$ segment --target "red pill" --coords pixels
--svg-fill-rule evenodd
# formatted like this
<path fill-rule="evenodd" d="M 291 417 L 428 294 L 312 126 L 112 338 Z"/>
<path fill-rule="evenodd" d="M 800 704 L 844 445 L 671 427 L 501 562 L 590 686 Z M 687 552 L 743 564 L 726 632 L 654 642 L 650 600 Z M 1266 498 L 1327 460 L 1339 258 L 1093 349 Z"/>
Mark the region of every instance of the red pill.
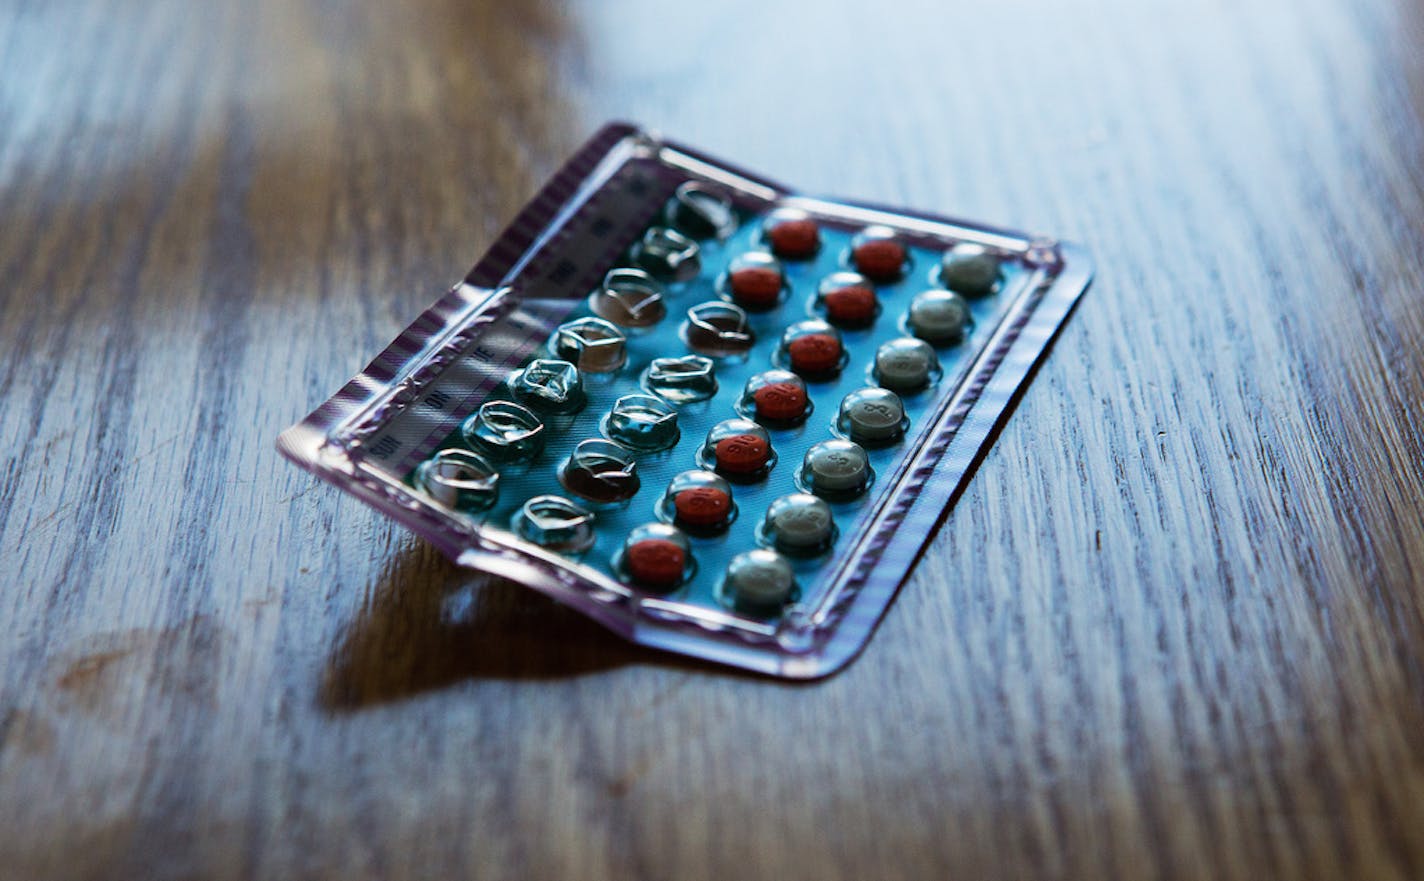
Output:
<path fill-rule="evenodd" d="M 855 246 L 852 252 L 852 258 L 857 270 L 874 281 L 885 282 L 895 281 L 901 276 L 907 256 L 905 248 L 901 243 L 892 239 L 871 239 Z"/>
<path fill-rule="evenodd" d="M 682 578 L 686 562 L 686 553 L 678 543 L 667 539 L 648 538 L 636 542 L 626 548 L 624 554 L 624 566 L 633 580 L 648 587 L 667 589 L 676 585 Z"/>
<path fill-rule="evenodd" d="M 789 259 L 805 259 L 814 255 L 819 248 L 820 242 L 818 224 L 807 217 L 780 221 L 771 226 L 767 233 L 767 238 L 773 252 L 778 256 Z"/>
<path fill-rule="evenodd" d="M 766 310 L 776 305 L 783 287 L 783 278 L 778 270 L 764 266 L 751 266 L 732 271 L 728 278 L 728 284 L 733 301 L 744 308 L 755 310 Z"/>
<path fill-rule="evenodd" d="M 822 298 L 825 307 L 828 320 L 835 324 L 854 327 L 869 324 L 874 318 L 877 305 L 876 293 L 870 288 L 859 285 L 852 285 L 834 290 L 824 294 Z"/>
<path fill-rule="evenodd" d="M 766 440 L 754 434 L 738 434 L 718 440 L 714 447 L 716 462 L 719 469 L 732 474 L 752 474 L 763 468 L 769 459 L 770 447 Z"/>
<path fill-rule="evenodd" d="M 724 522 L 730 513 L 732 501 L 728 494 L 714 487 L 708 486 L 699 486 L 683 490 L 677 493 L 673 500 L 677 520 L 692 526 L 715 526 Z"/>
<path fill-rule="evenodd" d="M 842 352 L 841 342 L 833 335 L 821 333 L 812 333 L 794 338 L 787 343 L 787 352 L 793 369 L 799 373 L 814 374 L 822 374 L 832 372 L 838 367 Z"/>
<path fill-rule="evenodd" d="M 793 382 L 773 382 L 756 389 L 753 394 L 753 403 L 757 417 L 781 421 L 794 420 L 802 417 L 805 413 L 808 398 L 805 389 Z"/>

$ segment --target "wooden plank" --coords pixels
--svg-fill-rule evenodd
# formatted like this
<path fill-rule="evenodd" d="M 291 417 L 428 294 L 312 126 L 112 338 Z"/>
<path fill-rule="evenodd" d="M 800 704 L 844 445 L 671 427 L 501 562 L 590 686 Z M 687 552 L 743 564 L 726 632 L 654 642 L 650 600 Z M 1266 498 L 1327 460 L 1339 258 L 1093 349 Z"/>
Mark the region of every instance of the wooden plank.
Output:
<path fill-rule="evenodd" d="M 753 4 L 369 2 L 133 3 L 91 1 L 0 10 L 0 595 L 0 876 L 21 878 L 1080 878 L 1416 878 L 1424 876 L 1424 367 L 1421 17 L 1414 4 L 1385 0 L 1183 4 Z M 552 169 L 606 117 L 631 117 L 799 187 L 1053 231 L 1091 244 L 1101 273 L 864 656 L 839 677 L 788 686 L 637 649 L 516 586 L 471 579 L 380 517 L 279 461 L 271 439 L 340 384 L 469 265 Z"/>

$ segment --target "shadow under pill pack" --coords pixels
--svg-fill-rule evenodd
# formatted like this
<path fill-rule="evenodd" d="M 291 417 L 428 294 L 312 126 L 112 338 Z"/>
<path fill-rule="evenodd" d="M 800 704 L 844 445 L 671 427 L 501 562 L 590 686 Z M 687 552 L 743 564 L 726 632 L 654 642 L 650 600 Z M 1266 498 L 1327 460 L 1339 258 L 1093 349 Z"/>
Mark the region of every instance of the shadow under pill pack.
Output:
<path fill-rule="evenodd" d="M 612 123 L 585 144 L 523 210 L 468 276 L 414 322 L 356 378 L 277 441 L 283 455 L 409 526 L 462 566 L 507 577 L 560 600 L 638 643 L 784 677 L 811 678 L 835 672 L 862 648 L 1011 401 L 1090 280 L 1091 264 L 1083 249 L 1051 239 L 898 209 L 808 197 L 632 126 Z"/>

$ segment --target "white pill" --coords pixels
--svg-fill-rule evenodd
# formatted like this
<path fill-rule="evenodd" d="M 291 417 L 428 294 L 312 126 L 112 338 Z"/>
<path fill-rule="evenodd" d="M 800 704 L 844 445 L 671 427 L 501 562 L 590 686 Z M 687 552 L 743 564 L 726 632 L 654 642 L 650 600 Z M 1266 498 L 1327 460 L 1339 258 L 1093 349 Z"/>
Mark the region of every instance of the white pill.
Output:
<path fill-rule="evenodd" d="M 870 471 L 868 456 L 863 448 L 850 441 L 837 439 L 817 443 L 808 450 L 803 460 L 803 477 L 813 490 L 843 493 L 861 489 L 869 479 Z"/>
<path fill-rule="evenodd" d="M 864 388 L 845 396 L 840 406 L 838 424 L 854 440 L 886 441 L 895 439 L 903 432 L 905 412 L 899 396 L 885 388 Z"/>
<path fill-rule="evenodd" d="M 766 534 L 778 547 L 792 551 L 817 550 L 827 545 L 832 539 L 834 528 L 831 507 L 823 500 L 808 493 L 795 493 L 775 499 L 768 508 L 763 529 Z"/>
<path fill-rule="evenodd" d="M 943 255 L 941 266 L 941 279 L 947 288 L 968 297 L 977 298 L 992 293 L 1000 281 L 1001 260 L 981 245 L 965 242 L 955 246 Z"/>
<path fill-rule="evenodd" d="M 886 342 L 878 348 L 875 358 L 875 372 L 878 382 L 887 388 L 903 391 L 913 391 L 921 388 L 927 384 L 937 363 L 937 357 L 932 346 L 920 339 L 905 337 Z"/>
<path fill-rule="evenodd" d="M 790 599 L 794 588 L 794 573 L 789 561 L 772 550 L 758 549 L 740 554 L 733 558 L 726 571 L 723 590 L 727 598 L 740 610 L 768 611 L 780 608 Z"/>
<path fill-rule="evenodd" d="M 917 336 L 934 344 L 952 344 L 961 341 L 970 323 L 970 313 L 968 303 L 960 295 L 944 290 L 936 289 L 923 292 L 913 299 L 909 308 L 908 323 L 910 330 Z"/>

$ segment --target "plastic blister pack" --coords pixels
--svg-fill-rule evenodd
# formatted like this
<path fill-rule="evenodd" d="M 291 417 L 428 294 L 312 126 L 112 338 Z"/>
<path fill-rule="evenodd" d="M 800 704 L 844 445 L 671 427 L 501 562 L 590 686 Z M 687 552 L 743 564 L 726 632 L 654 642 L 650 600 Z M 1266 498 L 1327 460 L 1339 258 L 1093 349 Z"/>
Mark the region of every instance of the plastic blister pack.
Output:
<path fill-rule="evenodd" d="M 861 650 L 1006 408 L 1091 278 L 1083 250 L 1054 240 L 912 212 L 808 197 L 626 124 L 612 124 L 597 134 L 545 186 L 464 280 L 424 313 L 354 380 L 278 440 L 283 455 L 401 521 L 463 566 L 509 577 L 564 602 L 636 642 L 785 677 L 810 678 L 834 672 Z"/>

